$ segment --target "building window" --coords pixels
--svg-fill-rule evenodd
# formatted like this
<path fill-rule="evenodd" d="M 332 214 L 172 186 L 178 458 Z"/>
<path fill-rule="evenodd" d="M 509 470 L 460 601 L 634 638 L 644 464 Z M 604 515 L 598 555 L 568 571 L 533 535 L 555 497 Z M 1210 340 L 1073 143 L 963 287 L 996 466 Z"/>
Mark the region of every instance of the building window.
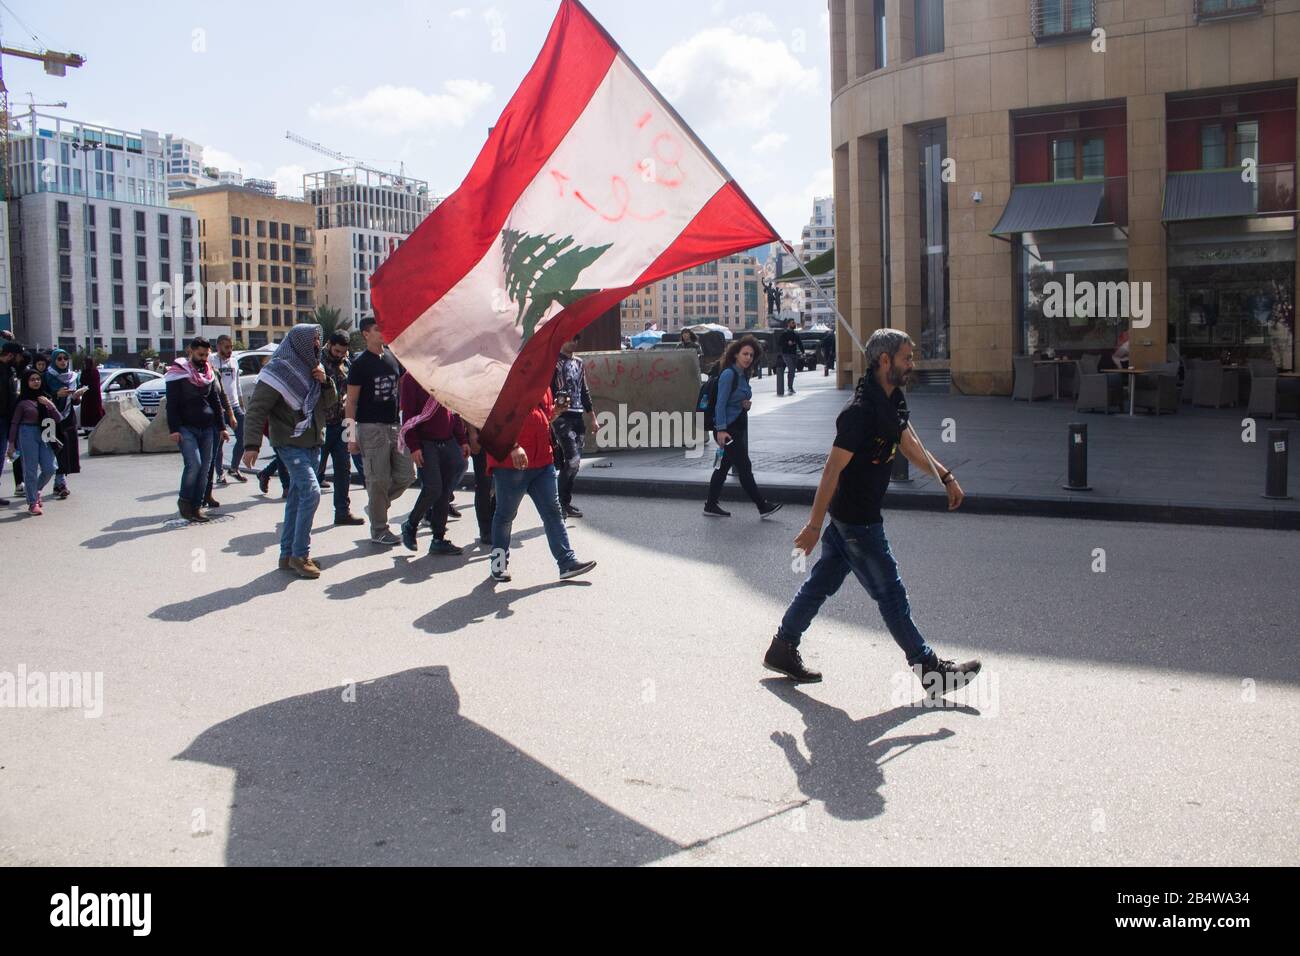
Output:
<path fill-rule="evenodd" d="M 235 261 L 233 264 L 233 278 L 236 280 L 243 280 L 243 266 L 241 262 Z"/>
<path fill-rule="evenodd" d="M 59 200 L 56 204 L 56 216 L 58 223 L 65 224 L 69 222 L 69 206 L 67 202 Z"/>
<path fill-rule="evenodd" d="M 161 233 L 167 233 L 169 230 L 169 215 L 160 213 L 158 216 L 158 228 Z"/>
<path fill-rule="evenodd" d="M 256 220 L 256 235 L 260 238 L 265 238 L 267 230 L 267 223 L 263 220 Z"/>
<path fill-rule="evenodd" d="M 919 181 L 920 193 L 921 332 L 919 346 L 923 358 L 949 359 L 949 284 L 947 242 L 948 234 L 948 191 L 942 177 L 946 143 L 946 126 L 942 124 L 918 130 L 921 164 Z"/>
<path fill-rule="evenodd" d="M 115 309 L 113 315 L 113 332 L 125 332 L 125 327 L 124 312 L 119 309 Z"/>
<path fill-rule="evenodd" d="M 1094 0 L 1031 0 L 1031 27 L 1034 37 L 1039 40 L 1090 33 L 1095 24 Z"/>
<path fill-rule="evenodd" d="M 1201 127 L 1201 169 L 1219 169 L 1227 166 L 1227 145 L 1224 128 L 1221 124 L 1208 124 Z"/>
<path fill-rule="evenodd" d="M 136 211 L 134 214 L 134 220 L 135 230 L 141 233 L 145 231 L 146 227 L 145 215 L 143 211 Z"/>
<path fill-rule="evenodd" d="M 874 0 L 874 14 L 875 34 L 874 38 L 875 54 L 875 64 L 877 69 L 887 67 L 887 28 L 885 0 Z"/>
<path fill-rule="evenodd" d="M 138 331 L 145 332 L 149 330 L 149 309 L 141 309 L 138 313 Z"/>
<path fill-rule="evenodd" d="M 1194 0 L 1194 13 L 1197 21 L 1211 20 L 1251 13 L 1260 12 L 1262 8 L 1261 0 Z"/>
<path fill-rule="evenodd" d="M 121 230 L 121 209 L 116 207 L 110 207 L 110 228 L 114 230 Z"/>
<path fill-rule="evenodd" d="M 135 253 L 137 257 L 143 258 L 147 256 L 146 237 L 142 235 L 137 235 L 135 238 Z"/>
<path fill-rule="evenodd" d="M 1052 141 L 1053 181 L 1063 182 L 1105 178 L 1105 150 L 1104 137 L 1086 136 L 1057 138 Z"/>
<path fill-rule="evenodd" d="M 915 0 L 914 25 L 917 57 L 940 52 L 944 50 L 944 0 Z"/>
<path fill-rule="evenodd" d="M 242 248 L 240 240 L 236 239 L 232 239 L 232 243 L 231 248 L 233 257 L 240 257 Z"/>
<path fill-rule="evenodd" d="M 240 218 L 232 216 L 230 220 L 231 230 L 232 235 L 240 235 Z"/>
<path fill-rule="evenodd" d="M 147 263 L 144 261 L 137 261 L 136 266 L 136 278 L 138 282 L 147 282 Z"/>

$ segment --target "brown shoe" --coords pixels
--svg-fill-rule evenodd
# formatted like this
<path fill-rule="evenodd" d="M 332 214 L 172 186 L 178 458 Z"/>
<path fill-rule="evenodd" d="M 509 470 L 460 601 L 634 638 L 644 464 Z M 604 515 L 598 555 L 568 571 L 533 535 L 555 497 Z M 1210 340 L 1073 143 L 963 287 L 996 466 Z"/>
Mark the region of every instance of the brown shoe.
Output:
<path fill-rule="evenodd" d="M 306 565 L 314 569 L 319 575 L 324 569 L 310 556 L 304 560 Z"/>
<path fill-rule="evenodd" d="M 318 579 L 321 575 L 321 570 L 308 559 L 290 558 L 288 562 L 288 569 L 299 577 L 304 579 L 313 580 Z"/>
<path fill-rule="evenodd" d="M 204 513 L 199 506 L 193 506 L 192 512 L 189 518 L 190 521 L 196 523 L 210 523 L 212 519 Z"/>

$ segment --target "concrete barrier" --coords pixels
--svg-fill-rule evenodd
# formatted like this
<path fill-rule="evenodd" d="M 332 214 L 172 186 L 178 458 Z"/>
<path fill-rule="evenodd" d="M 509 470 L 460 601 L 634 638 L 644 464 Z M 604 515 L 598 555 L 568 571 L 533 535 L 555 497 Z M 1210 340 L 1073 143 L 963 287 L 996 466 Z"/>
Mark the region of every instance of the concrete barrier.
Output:
<path fill-rule="evenodd" d="M 124 402 L 110 402 L 105 404 L 105 416 L 92 431 L 88 441 L 91 456 L 140 454 L 142 450 L 144 435 L 149 426 L 148 418 L 138 409 Z"/>
<path fill-rule="evenodd" d="M 581 353 L 599 430 L 586 435 L 585 453 L 591 454 L 616 450 L 655 448 L 682 448 L 698 446 L 703 442 L 702 425 L 695 413 L 701 378 L 697 353 L 693 350 L 635 350 Z"/>
<path fill-rule="evenodd" d="M 165 396 L 160 402 L 155 416 L 142 437 L 142 451 L 147 454 L 168 453 L 179 453 L 179 446 L 171 440 L 167 419 L 167 400 Z"/>

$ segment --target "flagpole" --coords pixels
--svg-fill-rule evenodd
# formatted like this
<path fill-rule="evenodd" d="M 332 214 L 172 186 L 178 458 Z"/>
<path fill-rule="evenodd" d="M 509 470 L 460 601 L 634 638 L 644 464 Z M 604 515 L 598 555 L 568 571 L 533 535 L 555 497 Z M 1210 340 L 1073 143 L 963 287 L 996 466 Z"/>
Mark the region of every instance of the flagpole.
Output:
<path fill-rule="evenodd" d="M 807 269 L 803 261 L 794 251 L 790 244 L 783 240 L 781 244 L 791 255 L 795 260 L 804 276 L 811 282 L 818 295 L 833 311 L 838 321 L 844 328 L 859 351 L 865 355 L 866 351 L 861 341 L 847 321 L 839 311 L 836 304 L 820 285 L 818 281 Z M 909 420 L 907 427 L 912 433 L 913 437 L 924 453 L 934 476 L 939 478 L 939 468 L 928 450 L 923 444 Z"/>

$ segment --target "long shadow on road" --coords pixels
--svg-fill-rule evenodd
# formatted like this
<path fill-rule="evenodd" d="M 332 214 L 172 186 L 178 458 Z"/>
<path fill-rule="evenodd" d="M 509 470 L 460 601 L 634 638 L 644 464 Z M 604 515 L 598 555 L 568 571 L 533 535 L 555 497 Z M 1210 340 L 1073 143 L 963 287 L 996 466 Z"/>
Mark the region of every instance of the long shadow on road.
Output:
<path fill-rule="evenodd" d="M 565 587 L 592 587 L 590 582 L 572 581 L 568 582 L 552 581 L 528 587 L 502 590 L 502 586 L 488 578 L 469 593 L 451 600 L 413 622 L 414 628 L 432 634 L 449 634 L 471 625 L 481 623 L 490 617 L 503 619 L 514 615 L 511 605 L 518 601 L 549 590 Z"/>
<path fill-rule="evenodd" d="M 354 703 L 341 688 L 332 688 L 254 708 L 205 731 L 177 758 L 235 770 L 224 861 L 231 866 L 496 865 L 638 865 L 678 853 L 680 845 L 608 806 L 487 729 L 459 714 L 460 698 L 445 666 L 408 670 L 356 686 Z"/>
<path fill-rule="evenodd" d="M 822 802 L 830 815 L 843 820 L 867 820 L 883 813 L 886 801 L 880 791 L 885 781 L 883 765 L 901 754 L 891 752 L 954 737 L 955 732 L 945 727 L 929 734 L 887 737 L 890 732 L 918 716 L 934 712 L 934 708 L 903 706 L 855 721 L 846 712 L 812 698 L 784 679 L 767 679 L 760 682 L 770 692 L 799 710 L 805 724 L 804 742 L 809 754 L 804 756 L 794 735 L 775 731 L 770 737 L 783 752 L 796 776 L 799 790 L 807 797 Z M 968 706 L 945 705 L 941 712 L 978 716 L 980 711 Z"/>

